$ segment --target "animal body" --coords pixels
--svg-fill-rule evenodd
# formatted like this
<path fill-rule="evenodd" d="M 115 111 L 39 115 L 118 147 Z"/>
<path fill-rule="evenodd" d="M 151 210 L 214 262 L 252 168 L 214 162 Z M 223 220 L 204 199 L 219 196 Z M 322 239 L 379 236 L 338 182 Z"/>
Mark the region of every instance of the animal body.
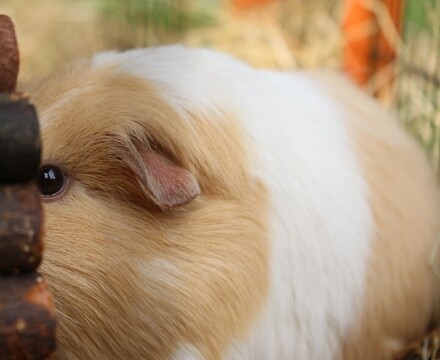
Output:
<path fill-rule="evenodd" d="M 389 359 L 410 341 L 422 336 L 437 320 L 439 284 L 428 267 L 428 259 L 439 233 L 439 202 L 434 178 L 419 146 L 386 111 L 339 74 L 321 72 L 279 72 L 258 70 L 215 51 L 174 46 L 99 54 L 88 60 L 76 61 L 28 88 L 40 115 L 44 154 L 40 185 L 45 202 L 46 226 L 46 250 L 42 270 L 53 292 L 59 320 L 59 359 L 285 360 Z"/>

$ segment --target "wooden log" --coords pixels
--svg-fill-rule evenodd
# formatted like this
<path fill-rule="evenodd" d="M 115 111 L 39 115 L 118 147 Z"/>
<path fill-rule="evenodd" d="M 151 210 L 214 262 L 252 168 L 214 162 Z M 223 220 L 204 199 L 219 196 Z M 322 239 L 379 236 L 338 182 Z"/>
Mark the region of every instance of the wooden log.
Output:
<path fill-rule="evenodd" d="M 54 308 L 46 283 L 41 275 L 35 272 L 27 274 L 4 276 L 0 276 L 0 358 L 4 360 L 31 360 L 46 359 L 55 350 L 55 342 L 56 324 Z"/>
<path fill-rule="evenodd" d="M 0 94 L 0 183 L 22 182 L 31 180 L 37 176 L 39 169 L 41 150 L 38 119 L 35 109 L 26 99 Z"/>
<path fill-rule="evenodd" d="M 56 323 L 54 309 L 46 283 L 41 275 L 33 271 L 40 265 L 42 254 L 42 210 L 40 194 L 37 187 L 32 181 L 38 174 L 41 150 L 38 121 L 35 109 L 27 100 L 15 95 L 0 94 L 0 359 L 11 360 L 38 360 L 47 359 L 55 349 L 56 341 Z M 15 91 L 19 65 L 18 49 L 13 24 L 7 16 L 0 15 L 0 92 L 11 92 Z"/>
<path fill-rule="evenodd" d="M 42 214 L 40 194 L 36 185 L 32 183 L 0 186 L 0 274 L 19 273 L 27 272 L 35 270 L 41 262 L 43 246 L 42 243 Z"/>
<path fill-rule="evenodd" d="M 0 15 L 0 92 L 14 92 L 15 90 L 19 68 L 19 53 L 13 24 L 9 17 L 5 15 Z"/>

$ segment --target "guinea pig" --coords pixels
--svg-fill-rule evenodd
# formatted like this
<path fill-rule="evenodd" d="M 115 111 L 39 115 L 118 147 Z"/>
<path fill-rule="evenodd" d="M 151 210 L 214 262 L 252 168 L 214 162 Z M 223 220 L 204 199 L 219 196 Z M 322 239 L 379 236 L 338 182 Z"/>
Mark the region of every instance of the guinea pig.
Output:
<path fill-rule="evenodd" d="M 410 342 L 422 336 L 438 319 L 439 284 L 427 263 L 440 232 L 440 208 L 435 178 L 423 151 L 390 114 L 340 74 L 329 72 L 281 72 L 255 69 L 231 57 L 206 49 L 192 49 L 178 45 L 119 52 L 106 52 L 73 63 L 30 86 L 28 91 L 39 112 L 43 146 L 43 161 L 38 182 L 43 197 L 46 220 L 46 249 L 42 269 L 53 293 L 59 324 L 59 343 L 55 359 L 292 360 L 366 360 L 390 359 Z"/>

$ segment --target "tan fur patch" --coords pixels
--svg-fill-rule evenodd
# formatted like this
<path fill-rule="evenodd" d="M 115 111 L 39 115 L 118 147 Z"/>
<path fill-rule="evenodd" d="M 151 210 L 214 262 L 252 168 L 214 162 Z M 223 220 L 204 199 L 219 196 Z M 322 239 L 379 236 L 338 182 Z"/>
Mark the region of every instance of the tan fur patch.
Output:
<path fill-rule="evenodd" d="M 346 342 L 342 358 L 346 359 L 367 360 L 390 359 L 399 346 L 403 346 L 424 334 L 432 323 L 438 310 L 439 283 L 433 276 L 428 266 L 429 256 L 440 233 L 439 223 L 440 219 L 439 199 L 433 175 L 421 150 L 410 136 L 398 128 L 397 122 L 374 104 L 372 100 L 366 101 L 361 91 L 337 77 L 320 74 L 318 79 L 327 81 L 328 89 L 343 105 L 343 110 L 349 117 L 349 130 L 354 140 L 358 157 L 369 188 L 369 197 L 375 223 L 375 237 L 372 243 L 372 250 L 367 279 L 367 284 L 359 317 Z"/>
<path fill-rule="evenodd" d="M 53 291 L 60 322 L 58 359 L 162 359 L 173 353 L 183 343 L 193 344 L 207 359 L 218 359 L 231 340 L 244 336 L 264 301 L 268 287 L 267 196 L 265 188 L 248 177 L 248 153 L 238 128 L 225 112 L 223 119 L 213 119 L 211 113 L 201 116 L 190 108 L 186 114 L 178 114 L 164 102 L 155 87 L 140 80 L 107 68 L 90 71 L 88 63 L 79 63 L 36 85 L 31 92 L 41 118 L 45 161 L 61 163 L 73 180 L 70 191 L 62 200 L 45 205 L 47 221 L 46 253 L 42 269 Z M 178 211 L 165 213 L 152 206 L 127 166 L 124 152 L 133 137 L 145 143 L 153 144 L 169 155 L 174 161 L 194 174 L 200 185 L 202 195 Z"/>

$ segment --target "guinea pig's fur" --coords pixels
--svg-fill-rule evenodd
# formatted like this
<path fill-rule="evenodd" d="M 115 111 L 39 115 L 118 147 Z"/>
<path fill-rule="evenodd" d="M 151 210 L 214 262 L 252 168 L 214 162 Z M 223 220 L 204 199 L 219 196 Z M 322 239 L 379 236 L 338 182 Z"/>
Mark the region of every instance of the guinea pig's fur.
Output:
<path fill-rule="evenodd" d="M 78 61 L 31 86 L 28 90 L 37 107 L 41 122 L 44 163 L 59 164 L 70 178 L 64 195 L 45 203 L 46 227 L 46 250 L 42 270 L 52 289 L 59 321 L 59 344 L 55 359 L 291 360 L 367 360 L 390 359 L 395 352 L 424 334 L 437 320 L 439 285 L 427 263 L 439 233 L 439 202 L 435 180 L 422 151 L 386 111 L 339 74 L 313 72 L 286 73 L 257 70 L 225 55 L 208 50 L 169 46 L 149 49 L 102 53 L 89 60 Z"/>

